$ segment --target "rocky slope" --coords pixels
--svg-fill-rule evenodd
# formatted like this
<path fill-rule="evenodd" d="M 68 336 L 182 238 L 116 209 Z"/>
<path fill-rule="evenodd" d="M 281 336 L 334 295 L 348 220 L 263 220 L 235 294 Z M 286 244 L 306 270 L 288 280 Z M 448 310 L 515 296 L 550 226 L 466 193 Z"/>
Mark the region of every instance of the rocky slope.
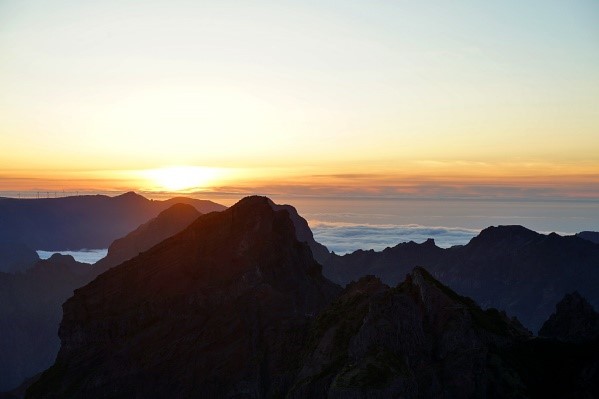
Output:
<path fill-rule="evenodd" d="M 551 313 L 555 304 L 567 293 L 576 290 L 588 298 L 593 306 L 599 306 L 599 292 L 596 288 L 599 284 L 599 245 L 575 236 L 560 236 L 554 233 L 547 235 L 537 233 L 520 226 L 501 226 L 486 228 L 466 245 L 447 249 L 438 248 L 431 239 L 421 244 L 403 243 L 380 252 L 370 251 L 359 251 L 343 256 L 332 255 L 324 262 L 323 273 L 333 281 L 343 285 L 364 275 L 371 274 L 378 276 L 387 284 L 394 285 L 402 281 L 414 266 L 423 266 L 437 278 L 457 291 L 473 298 L 484 308 L 493 307 L 505 310 L 508 314 L 516 316 L 530 329 L 536 332 Z"/>
<path fill-rule="evenodd" d="M 176 203 L 187 203 L 194 206 L 200 213 L 208 213 L 214 211 L 222 211 L 226 207 L 212 202 L 187 198 L 175 198 L 163 201 L 150 200 L 131 192 L 114 197 L 96 195 L 41 199 L 24 199 L 0 198 L 0 241 L 19 241 L 34 249 L 51 251 L 58 250 L 90 248 L 106 248 L 114 239 L 121 237 Z"/>
<path fill-rule="evenodd" d="M 404 282 L 395 288 L 390 288 L 373 276 L 363 278 L 356 283 L 349 284 L 338 299 L 317 318 L 307 345 L 306 356 L 295 383 L 287 397 L 292 398 L 423 398 L 444 397 L 459 398 L 499 396 L 504 397 L 521 395 L 520 387 L 499 373 L 494 364 L 493 352 L 528 338 L 530 334 L 518 324 L 496 310 L 482 311 L 472 300 L 458 295 L 438 282 L 423 269 L 418 268 L 409 274 Z"/>
<path fill-rule="evenodd" d="M 192 205 L 180 203 L 174 205 L 163 211 L 156 217 L 140 226 L 136 229 L 125 236 L 116 240 L 109 246 L 107 256 L 96 263 L 92 269 L 96 275 L 100 274 L 108 269 L 134 257 L 140 253 L 147 250 L 169 237 L 181 231 L 192 223 L 201 213 L 196 210 Z"/>
<path fill-rule="evenodd" d="M 200 394 L 206 397 L 272 397 L 286 392 L 291 384 L 310 321 L 333 297 L 340 289 L 322 277 L 320 265 L 314 261 L 308 245 L 297 240 L 293 223 L 286 211 L 275 211 L 267 198 L 250 196 L 226 211 L 200 216 L 190 227 L 131 260 L 111 269 L 75 293 L 64 305 L 64 315 L 59 332 L 62 344 L 56 363 L 28 390 L 28 397 L 60 398 L 65 397 L 189 397 Z"/>
<path fill-rule="evenodd" d="M 557 339 L 566 342 L 572 342 L 577 343 L 599 339 L 599 315 L 588 302 L 577 291 L 566 295 L 556 306 L 556 310 L 544 324 L 539 332 L 539 336 Z"/>

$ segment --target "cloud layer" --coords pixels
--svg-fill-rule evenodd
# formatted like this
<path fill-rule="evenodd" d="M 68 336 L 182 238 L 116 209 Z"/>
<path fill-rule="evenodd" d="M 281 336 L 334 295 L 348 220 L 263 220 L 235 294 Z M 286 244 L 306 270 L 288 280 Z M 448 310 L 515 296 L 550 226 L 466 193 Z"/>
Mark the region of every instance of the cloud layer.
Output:
<path fill-rule="evenodd" d="M 96 262 L 107 255 L 108 249 L 84 249 L 79 251 L 45 251 L 39 250 L 37 251 L 38 255 L 41 259 L 47 259 L 51 257 L 54 253 L 59 253 L 63 255 L 71 255 L 75 260 L 79 262 L 92 264 Z"/>
<path fill-rule="evenodd" d="M 470 239 L 478 234 L 479 230 L 459 228 L 421 226 L 413 224 L 407 225 L 376 225 L 337 223 L 312 221 L 310 224 L 315 240 L 325 245 L 330 250 L 338 254 L 350 253 L 358 249 L 368 249 L 381 250 L 385 248 L 394 246 L 401 242 L 413 241 L 420 243 L 429 238 L 433 238 L 438 246 L 446 248 L 455 245 L 467 244 Z"/>

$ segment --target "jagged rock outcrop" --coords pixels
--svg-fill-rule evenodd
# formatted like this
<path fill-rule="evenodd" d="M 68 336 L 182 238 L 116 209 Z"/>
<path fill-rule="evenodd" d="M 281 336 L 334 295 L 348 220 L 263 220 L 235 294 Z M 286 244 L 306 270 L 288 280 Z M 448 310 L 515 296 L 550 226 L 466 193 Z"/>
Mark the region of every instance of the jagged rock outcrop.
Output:
<path fill-rule="evenodd" d="M 556 310 L 543 325 L 539 332 L 539 336 L 557 339 L 566 342 L 570 342 L 579 343 L 599 339 L 599 315 L 588 302 L 577 291 L 566 295 L 556 306 Z"/>
<path fill-rule="evenodd" d="M 86 248 L 106 248 L 115 239 L 123 236 L 141 224 L 155 217 L 162 211 L 177 203 L 186 203 L 192 205 L 201 213 L 223 210 L 227 208 L 210 201 L 179 197 L 166 200 L 151 200 L 135 193 L 129 192 L 118 196 L 92 195 L 57 198 L 29 199 L 0 198 L 0 241 L 19 241 L 36 250 L 56 251 L 69 249 L 76 250 Z"/>
<path fill-rule="evenodd" d="M 201 215 L 192 205 L 180 203 L 174 205 L 163 211 L 155 218 L 143 224 L 136 229 L 125 236 L 116 240 L 109 246 L 107 256 L 94 264 L 92 270 L 97 275 L 119 264 L 136 256 L 140 253 L 147 250 L 169 237 L 181 231 L 188 226 Z"/>
<path fill-rule="evenodd" d="M 395 288 L 390 288 L 373 276 L 365 277 L 356 283 L 349 284 L 338 299 L 317 318 L 308 342 L 306 359 L 288 398 L 386 398 L 390 397 L 415 398 L 448 397 L 456 398 L 489 397 L 492 392 L 501 393 L 506 397 L 521 388 L 499 376 L 491 363 L 491 352 L 528 338 L 531 334 L 496 310 L 482 311 L 471 299 L 460 296 L 437 281 L 423 269 L 418 268 L 408 275 L 405 281 Z"/>
<path fill-rule="evenodd" d="M 65 397 L 98 398 L 107 396 L 156 398 L 169 397 L 245 397 L 249 398 L 272 397 L 286 392 L 293 380 L 304 340 L 312 318 L 333 299 L 340 288 L 322 277 L 320 265 L 314 261 L 308 245 L 297 240 L 294 227 L 287 211 L 274 211 L 268 199 L 261 197 L 248 197 L 225 211 L 201 216 L 188 228 L 136 257 L 108 271 L 75 293 L 64 305 L 64 315 L 59 332 L 62 344 L 56 362 L 28 391 L 28 398 L 60 398 Z"/>
<path fill-rule="evenodd" d="M 422 244 L 404 243 L 380 252 L 370 251 L 358 251 L 343 256 L 331 255 L 323 264 L 323 273 L 333 281 L 343 285 L 364 275 L 372 274 L 378 276 L 387 284 L 396 285 L 416 266 L 423 266 L 437 278 L 457 291 L 474 299 L 484 308 L 493 307 L 504 310 L 509 314 L 515 316 L 529 329 L 537 331 L 553 310 L 554 305 L 567 293 L 578 289 L 594 307 L 599 306 L 599 267 L 599 246 L 575 236 L 560 236 L 554 233 L 546 235 L 529 230 L 521 226 L 500 226 L 486 228 L 466 245 L 444 249 L 437 247 L 431 239 Z"/>
<path fill-rule="evenodd" d="M 11 389 L 18 385 L 25 379 L 49 367 L 53 362 L 60 346 L 57 331 L 62 315 L 61 304 L 72 294 L 74 289 L 88 282 L 90 265 L 77 262 L 71 256 L 55 254 L 48 259 L 39 261 L 24 273 L 12 274 L 0 273 L 0 391 Z"/>

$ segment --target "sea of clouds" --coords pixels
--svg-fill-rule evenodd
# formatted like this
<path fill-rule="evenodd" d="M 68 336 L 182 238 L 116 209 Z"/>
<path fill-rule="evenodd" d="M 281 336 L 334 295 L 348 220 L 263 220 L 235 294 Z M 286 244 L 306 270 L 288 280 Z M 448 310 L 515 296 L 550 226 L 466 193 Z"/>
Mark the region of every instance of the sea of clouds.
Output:
<path fill-rule="evenodd" d="M 103 258 L 107 255 L 108 249 L 83 249 L 78 251 L 44 251 L 40 250 L 36 251 L 41 259 L 47 259 L 55 253 L 59 253 L 65 255 L 71 255 L 75 260 L 79 262 L 92 264 Z"/>
<path fill-rule="evenodd" d="M 414 224 L 404 225 L 380 225 L 358 224 L 311 221 L 310 225 L 316 241 L 326 246 L 329 250 L 339 254 L 349 253 L 359 249 L 373 249 L 379 251 L 387 247 L 391 247 L 403 242 L 413 241 L 419 243 L 423 242 L 430 238 L 434 239 L 437 246 L 447 248 L 456 245 L 463 245 L 468 243 L 470 239 L 477 235 L 480 231 L 475 229 L 423 226 Z"/>

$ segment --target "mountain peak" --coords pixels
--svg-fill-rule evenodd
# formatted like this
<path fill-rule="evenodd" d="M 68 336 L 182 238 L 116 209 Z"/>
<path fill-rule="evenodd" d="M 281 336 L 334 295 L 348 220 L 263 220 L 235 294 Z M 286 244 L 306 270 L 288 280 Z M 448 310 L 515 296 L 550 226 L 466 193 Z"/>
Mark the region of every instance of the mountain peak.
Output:
<path fill-rule="evenodd" d="M 62 344 L 56 362 L 28 392 L 33 397 L 64 397 L 67 392 L 75 392 L 78 397 L 95 398 L 104 397 L 107 391 L 131 392 L 134 397 L 190 397 L 201 391 L 205 397 L 278 397 L 291 382 L 310 321 L 341 289 L 321 276 L 320 265 L 314 260 L 307 244 L 298 241 L 288 212 L 273 211 L 267 198 L 255 196 L 243 199 L 227 210 L 201 215 L 189 227 L 139 255 L 109 270 L 76 292 L 63 306 L 64 314 L 59 333 Z M 151 384 L 160 378 L 161 385 Z"/>
<path fill-rule="evenodd" d="M 476 237 L 472 238 L 468 245 L 475 247 L 484 246 L 492 246 L 498 248 L 503 247 L 507 245 L 512 246 L 520 246 L 529 242 L 542 236 L 543 235 L 519 225 L 500 225 L 498 226 L 491 226 L 482 230 Z"/>
<path fill-rule="evenodd" d="M 145 197 L 133 191 L 129 191 L 124 193 L 114 197 L 114 198 L 127 199 L 141 199 L 148 200 Z"/>
<path fill-rule="evenodd" d="M 556 310 L 543 325 L 539 332 L 539 336 L 547 337 L 569 342 L 583 342 L 599 338 L 599 315 L 588 301 L 576 291 L 565 295 L 563 299 L 556 305 Z"/>

